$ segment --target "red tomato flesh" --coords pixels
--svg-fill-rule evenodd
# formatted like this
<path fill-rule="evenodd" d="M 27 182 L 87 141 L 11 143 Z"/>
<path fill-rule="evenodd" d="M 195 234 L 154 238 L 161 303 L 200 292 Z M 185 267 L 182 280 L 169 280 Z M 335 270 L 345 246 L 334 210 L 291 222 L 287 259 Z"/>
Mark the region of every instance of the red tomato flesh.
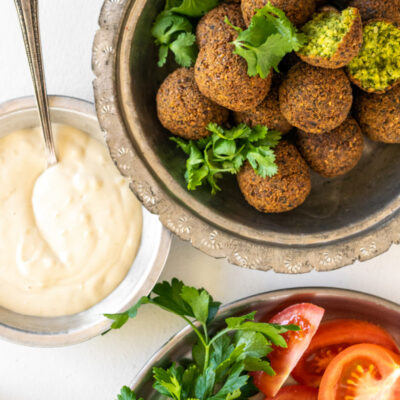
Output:
<path fill-rule="evenodd" d="M 293 385 L 291 386 L 286 386 L 281 389 L 275 397 L 271 398 L 265 398 L 265 400 L 318 400 L 318 389 L 300 385 Z"/>
<path fill-rule="evenodd" d="M 373 344 L 358 344 L 349 347 L 337 355 L 330 363 L 326 369 L 321 381 L 319 392 L 318 400 L 400 400 L 400 356 L 381 346 Z"/>
<path fill-rule="evenodd" d="M 264 372 L 259 371 L 252 374 L 255 386 L 268 397 L 274 397 L 282 386 L 308 347 L 312 338 L 316 332 L 324 314 L 324 309 L 315 305 L 307 303 L 293 305 L 287 308 L 273 317 L 269 322 L 283 325 L 292 324 L 298 325 L 301 329 L 300 331 L 293 331 L 282 334 L 287 343 L 287 348 L 274 347 L 274 349 L 268 356 L 271 366 L 277 375 L 270 376 Z"/>
<path fill-rule="evenodd" d="M 292 373 L 293 378 L 298 382 L 304 385 L 319 387 L 322 376 L 326 368 L 335 356 L 348 347 L 355 344 L 370 343 L 380 345 L 396 353 L 400 352 L 392 336 L 379 326 L 365 321 L 346 319 L 339 319 L 322 323 L 312 340 L 309 347 L 295 368 Z"/>

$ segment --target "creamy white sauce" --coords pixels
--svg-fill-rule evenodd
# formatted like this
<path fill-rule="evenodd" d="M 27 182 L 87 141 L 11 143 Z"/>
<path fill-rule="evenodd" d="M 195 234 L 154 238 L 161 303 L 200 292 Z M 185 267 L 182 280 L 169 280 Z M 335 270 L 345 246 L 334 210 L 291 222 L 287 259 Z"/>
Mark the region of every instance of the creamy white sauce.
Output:
<path fill-rule="evenodd" d="M 121 176 L 112 161 L 104 145 L 82 132 L 67 126 L 55 125 L 54 130 L 59 164 L 47 169 L 42 137 L 39 128 L 17 131 L 0 139 L 0 306 L 22 314 L 41 316 L 60 316 L 80 312 L 99 302 L 118 286 L 132 265 L 140 243 L 142 227 L 142 213 L 140 204 L 129 188 L 127 180 Z"/>

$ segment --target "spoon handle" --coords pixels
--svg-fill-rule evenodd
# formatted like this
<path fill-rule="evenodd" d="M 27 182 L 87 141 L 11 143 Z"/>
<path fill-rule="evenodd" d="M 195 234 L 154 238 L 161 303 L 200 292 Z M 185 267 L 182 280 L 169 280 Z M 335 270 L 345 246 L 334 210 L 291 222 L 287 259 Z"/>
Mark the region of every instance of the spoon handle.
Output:
<path fill-rule="evenodd" d="M 57 160 L 52 132 L 45 78 L 44 73 L 40 38 L 38 12 L 38 0 L 14 0 L 17 9 L 29 64 L 34 86 L 37 104 L 39 111 L 40 119 L 44 135 L 48 166 L 56 164 Z"/>

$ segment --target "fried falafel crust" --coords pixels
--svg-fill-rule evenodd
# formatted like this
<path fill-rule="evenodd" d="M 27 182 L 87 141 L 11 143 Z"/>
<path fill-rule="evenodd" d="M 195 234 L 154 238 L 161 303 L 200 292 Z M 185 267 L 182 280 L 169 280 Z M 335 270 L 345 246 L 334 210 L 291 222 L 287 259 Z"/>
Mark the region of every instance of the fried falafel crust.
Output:
<path fill-rule="evenodd" d="M 249 26 L 252 18 L 255 14 L 256 10 L 264 7 L 269 1 L 271 5 L 284 11 L 289 20 L 295 25 L 301 25 L 309 19 L 315 11 L 316 7 L 316 3 L 315 0 L 242 0 L 241 4 L 243 17 L 247 26 Z"/>
<path fill-rule="evenodd" d="M 294 145 L 286 141 L 281 141 L 275 149 L 276 161 L 279 170 L 277 174 L 272 177 L 263 178 L 257 174 L 251 166 L 249 162 L 246 162 L 237 176 L 237 180 L 241 191 L 248 203 L 259 211 L 266 213 L 280 213 L 289 211 L 301 205 L 307 198 L 311 190 L 311 181 L 309 168 Z"/>
<path fill-rule="evenodd" d="M 159 89 L 156 97 L 158 118 L 163 126 L 171 132 L 186 139 L 191 139 L 195 140 L 209 135 L 211 133 L 207 130 L 207 126 L 211 121 L 221 125 L 225 123 L 229 116 L 229 111 L 216 104 L 201 94 L 195 82 L 194 75 L 194 69 L 180 68 L 170 74 L 164 81 Z"/>
<path fill-rule="evenodd" d="M 202 94 L 216 103 L 233 111 L 245 111 L 250 110 L 256 107 L 264 100 L 270 89 L 272 78 L 272 72 L 264 79 L 259 76 L 250 77 L 247 72 L 248 69 L 246 60 L 240 56 L 233 53 L 234 46 L 229 43 L 223 43 L 221 44 L 209 44 L 201 48 L 195 66 L 195 80 Z"/>
<path fill-rule="evenodd" d="M 344 71 L 340 69 L 326 69 L 315 67 L 305 63 L 299 63 L 292 67 L 283 81 L 279 89 L 279 96 L 281 112 L 291 125 L 310 133 L 319 133 L 331 131 L 344 122 L 350 112 L 353 98 L 351 85 Z"/>
<path fill-rule="evenodd" d="M 362 155 L 364 146 L 364 139 L 360 128 L 356 121 L 349 116 L 340 126 L 329 132 L 318 134 L 312 134 L 299 130 L 298 132 L 297 146 L 304 159 L 313 170 L 325 177 L 331 178 L 346 174 L 357 165 Z"/>
<path fill-rule="evenodd" d="M 356 96 L 354 109 L 355 117 L 358 121 L 362 130 L 371 140 L 386 143 L 400 143 L 400 86 L 396 86 L 389 92 L 382 94 L 373 94 L 361 92 Z"/>
<path fill-rule="evenodd" d="M 237 124 L 244 123 L 250 127 L 254 127 L 257 125 L 263 125 L 271 130 L 275 130 L 283 134 L 288 133 L 292 128 L 292 127 L 280 111 L 279 102 L 279 85 L 275 84 L 274 83 L 267 96 L 260 105 L 251 110 L 243 112 L 234 112 L 234 119 Z"/>
<path fill-rule="evenodd" d="M 226 43 L 232 42 L 237 36 L 237 32 L 230 26 L 225 23 L 225 17 L 227 17 L 232 24 L 243 29 L 246 28 L 241 11 L 240 4 L 236 3 L 223 3 L 210 11 L 201 18 L 197 26 L 196 32 L 196 36 L 198 47 L 201 48 L 207 44 Z"/>

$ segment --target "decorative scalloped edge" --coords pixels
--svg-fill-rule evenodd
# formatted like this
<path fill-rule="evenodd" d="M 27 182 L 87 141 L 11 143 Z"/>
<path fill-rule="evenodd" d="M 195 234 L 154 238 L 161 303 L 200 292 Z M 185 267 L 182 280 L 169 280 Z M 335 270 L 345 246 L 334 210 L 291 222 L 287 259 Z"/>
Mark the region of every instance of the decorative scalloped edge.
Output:
<path fill-rule="evenodd" d="M 93 47 L 92 69 L 96 77 L 93 82 L 97 115 L 113 160 L 123 175 L 129 178 L 131 188 L 146 208 L 154 214 L 158 214 L 163 225 L 183 240 L 190 241 L 193 246 L 214 258 L 226 258 L 229 262 L 245 268 L 263 270 L 271 269 L 280 273 L 295 274 L 309 272 L 314 269 L 318 271 L 328 271 L 352 264 L 357 260 L 366 261 L 388 250 L 393 243 L 400 244 L 400 216 L 395 217 L 385 224 L 372 232 L 342 242 L 321 247 L 290 248 L 254 243 L 210 226 L 203 220 L 193 215 L 186 209 L 179 205 L 163 192 L 136 153 L 127 135 L 118 107 L 115 69 L 116 63 L 116 45 L 121 22 L 132 0 L 105 0 L 99 19 L 100 28 L 95 35 Z"/>

